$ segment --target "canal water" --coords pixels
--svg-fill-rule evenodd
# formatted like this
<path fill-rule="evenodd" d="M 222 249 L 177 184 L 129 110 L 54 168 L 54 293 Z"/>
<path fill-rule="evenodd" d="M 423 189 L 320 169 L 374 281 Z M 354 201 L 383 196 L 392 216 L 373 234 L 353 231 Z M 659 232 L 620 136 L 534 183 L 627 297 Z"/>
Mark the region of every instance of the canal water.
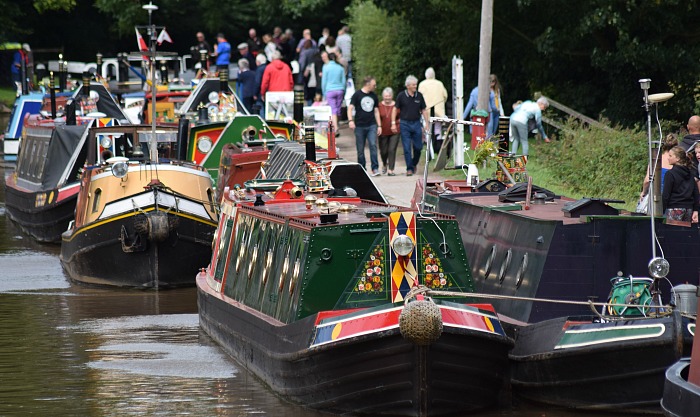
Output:
<path fill-rule="evenodd" d="M 2 179 L 0 190 L 0 416 L 218 416 L 265 416 L 312 417 L 328 415 L 288 403 L 274 395 L 257 379 L 240 367 L 199 329 L 195 288 L 161 291 L 126 290 L 86 287 L 70 282 L 62 270 L 59 260 L 60 245 L 38 244 L 24 234 L 5 216 L 4 177 L 13 167 L 0 168 Z M 525 417 L 590 415 L 550 409 L 528 404 L 519 404 L 516 408 L 471 415 Z"/>

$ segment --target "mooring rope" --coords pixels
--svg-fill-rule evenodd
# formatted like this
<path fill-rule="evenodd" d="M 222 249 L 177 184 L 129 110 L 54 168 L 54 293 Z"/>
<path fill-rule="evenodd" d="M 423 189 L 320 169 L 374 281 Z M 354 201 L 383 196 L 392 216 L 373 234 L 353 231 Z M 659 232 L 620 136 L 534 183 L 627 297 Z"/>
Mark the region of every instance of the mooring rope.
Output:
<path fill-rule="evenodd" d="M 481 298 L 487 299 L 510 300 L 550 303 L 576 305 L 584 306 L 613 307 L 618 307 L 660 309 L 665 309 L 671 311 L 674 307 L 667 305 L 655 306 L 636 304 L 624 304 L 601 302 L 595 302 L 591 300 L 587 301 L 563 300 L 518 296 L 514 296 L 494 294 L 474 293 L 437 290 L 433 290 L 423 286 L 419 286 L 410 290 L 406 297 L 406 301 L 418 294 L 422 293 L 431 296 L 441 296 Z"/>

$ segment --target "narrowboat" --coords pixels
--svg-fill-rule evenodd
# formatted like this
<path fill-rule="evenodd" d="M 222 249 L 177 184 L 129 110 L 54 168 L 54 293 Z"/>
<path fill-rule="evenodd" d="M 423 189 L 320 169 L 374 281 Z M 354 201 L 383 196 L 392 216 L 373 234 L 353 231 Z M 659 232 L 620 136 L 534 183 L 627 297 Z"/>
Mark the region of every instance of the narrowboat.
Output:
<path fill-rule="evenodd" d="M 5 161 L 16 161 L 25 118 L 31 114 L 37 114 L 40 112 L 44 98 L 44 92 L 26 92 L 26 94 L 19 95 L 16 99 L 14 103 L 11 111 L 6 129 L 2 137 L 3 145 L 3 153 Z"/>
<path fill-rule="evenodd" d="M 676 363 L 667 369 L 661 406 L 665 415 L 669 417 L 692 417 L 698 414 L 698 410 L 700 410 L 700 343 L 694 341 L 692 349 L 691 356 L 682 358 Z M 698 299 L 697 286 L 690 302 L 697 306 Z M 697 307 L 693 311 L 697 314 Z"/>
<path fill-rule="evenodd" d="M 664 315 L 645 317 L 611 317 L 603 315 L 584 317 L 566 317 L 547 320 L 518 327 L 515 332 L 515 346 L 510 354 L 511 364 L 511 382 L 514 395 L 536 402 L 583 410 L 602 410 L 644 414 L 660 412 L 660 401 L 663 395 L 666 370 L 681 358 L 689 355 L 695 331 L 695 319 L 683 316 L 677 309 Z M 638 290 L 638 282 L 633 286 Z"/>
<path fill-rule="evenodd" d="M 126 118 L 108 91 L 100 84 L 92 84 L 88 82 L 75 91 L 66 108 L 64 117 L 54 119 L 44 114 L 31 115 L 26 118 L 23 138 L 16 169 L 6 175 L 6 212 L 9 218 L 19 225 L 21 229 L 40 242 L 60 242 L 61 236 L 72 219 L 80 184 L 78 173 L 85 163 L 87 156 L 87 132 L 90 125 L 109 125 L 124 122 Z"/>
<path fill-rule="evenodd" d="M 462 413 L 494 406 L 508 396 L 508 352 L 513 346 L 492 306 L 475 303 L 469 296 L 473 289 L 468 263 L 454 216 L 425 213 L 355 197 L 349 188 L 338 194 L 328 192 L 335 187 L 329 176 L 330 162 L 306 158 L 304 187 L 289 180 L 248 181 L 248 187 L 225 188 L 211 262 L 197 276 L 200 325 L 223 349 L 285 399 L 314 409 L 343 414 L 429 416 Z"/>
<path fill-rule="evenodd" d="M 273 131 L 269 124 L 259 116 L 250 114 L 238 97 L 231 89 L 228 82 L 213 78 L 202 78 L 191 94 L 180 108 L 175 110 L 177 114 L 189 121 L 189 129 L 186 159 L 205 167 L 216 185 L 218 180 L 219 164 L 224 146 L 233 145 L 249 148 L 260 146 L 270 148 L 276 144 L 291 139 Z M 293 124 L 285 124 L 294 132 Z"/>
<path fill-rule="evenodd" d="M 217 223 L 217 210 L 211 178 L 203 168 L 188 162 L 183 162 L 178 153 L 178 128 L 159 126 L 154 135 L 150 126 L 139 125 L 93 128 L 87 131 L 88 154 L 90 158 L 80 177 L 80 186 L 74 220 L 62 235 L 60 261 L 71 280 L 85 284 L 156 289 L 189 286 L 195 286 L 194 277 L 197 271 L 211 257 L 211 242 Z M 180 138 L 180 143 L 184 144 L 186 139 Z"/>

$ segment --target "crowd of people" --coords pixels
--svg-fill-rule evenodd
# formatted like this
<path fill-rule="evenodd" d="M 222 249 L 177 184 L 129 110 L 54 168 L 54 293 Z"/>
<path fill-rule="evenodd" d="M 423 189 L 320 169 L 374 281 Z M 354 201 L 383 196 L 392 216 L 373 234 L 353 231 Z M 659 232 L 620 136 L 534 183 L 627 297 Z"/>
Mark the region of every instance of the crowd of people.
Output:
<path fill-rule="evenodd" d="M 294 86 L 303 86 L 306 106 L 328 105 L 331 110 L 331 121 L 336 133 L 342 116 L 347 117 L 349 127 L 354 131 L 358 162 L 364 167 L 366 163 L 365 151 L 369 150 L 369 175 L 396 175 L 396 154 L 400 142 L 402 146 L 406 168 L 405 174 L 411 176 L 416 172 L 424 143 L 429 143 L 433 151 L 439 152 L 443 142 L 443 127 L 441 123 L 433 123 L 433 132 L 427 132 L 429 117 L 444 116 L 448 93 L 443 83 L 437 79 L 433 68 L 426 69 L 424 78 L 419 85 L 417 77 L 411 75 L 406 78 L 404 89 L 395 94 L 391 87 L 382 88 L 381 101 L 375 92 L 377 86 L 375 77 L 365 77 L 360 88 L 355 91 L 345 108 L 344 103 L 352 75 L 352 39 L 348 26 L 342 26 L 334 37 L 328 28 L 324 28 L 317 40 L 310 29 L 304 29 L 301 38 L 297 40 L 292 30 L 275 27 L 273 31 L 259 36 L 254 28 L 249 29 L 247 39 L 233 48 L 222 32 L 218 34 L 216 45 L 210 46 L 202 32 L 197 32 L 197 49 L 208 52 L 210 68 L 214 70 L 236 61 L 238 70 L 238 90 L 245 107 L 264 116 L 265 98 L 268 92 L 293 91 Z M 542 112 L 550 105 L 544 97 L 537 101 L 518 102 L 510 119 L 511 153 L 517 153 L 522 145 L 522 155 L 528 155 L 528 135 L 537 128 L 545 142 L 550 142 L 542 125 Z M 504 116 L 502 90 L 497 76 L 491 73 L 487 136 L 498 134 L 499 117 Z M 471 93 L 462 118 L 469 120 L 476 105 L 478 90 L 475 86 Z"/>
<path fill-rule="evenodd" d="M 206 64 L 211 72 L 215 72 L 221 68 L 226 68 L 232 63 L 236 63 L 238 71 L 237 81 L 242 100 L 248 109 L 264 116 L 265 97 L 268 92 L 292 91 L 295 85 L 303 86 L 306 105 L 312 105 L 316 100 L 316 96 L 319 91 L 324 99 L 332 108 L 335 126 L 340 115 L 343 95 L 337 92 L 346 90 L 347 77 L 352 77 L 352 40 L 348 26 L 342 26 L 337 33 L 337 37 L 332 36 L 328 28 L 324 28 L 321 37 L 315 40 L 310 29 L 304 29 L 300 40 L 295 38 L 293 30 L 275 27 L 273 31 L 259 36 L 256 29 L 250 28 L 246 39 L 233 48 L 223 33 L 216 34 L 216 42 L 213 46 L 208 43 L 203 32 L 196 33 L 197 44 L 191 49 L 204 52 L 208 57 Z"/>

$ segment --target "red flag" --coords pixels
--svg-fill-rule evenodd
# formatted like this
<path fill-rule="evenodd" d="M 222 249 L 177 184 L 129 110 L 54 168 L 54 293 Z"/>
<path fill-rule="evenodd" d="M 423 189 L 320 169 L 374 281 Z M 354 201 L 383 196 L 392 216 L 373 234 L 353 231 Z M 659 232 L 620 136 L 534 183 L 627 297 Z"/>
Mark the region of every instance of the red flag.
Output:
<path fill-rule="evenodd" d="M 148 51 L 149 49 L 145 41 L 141 35 L 137 28 L 135 28 L 138 46 L 139 47 L 139 51 L 144 52 Z"/>
<path fill-rule="evenodd" d="M 158 36 L 157 41 L 158 45 L 161 45 L 164 41 L 172 44 L 173 42 L 170 36 L 166 31 L 164 27 L 163 29 Z"/>

